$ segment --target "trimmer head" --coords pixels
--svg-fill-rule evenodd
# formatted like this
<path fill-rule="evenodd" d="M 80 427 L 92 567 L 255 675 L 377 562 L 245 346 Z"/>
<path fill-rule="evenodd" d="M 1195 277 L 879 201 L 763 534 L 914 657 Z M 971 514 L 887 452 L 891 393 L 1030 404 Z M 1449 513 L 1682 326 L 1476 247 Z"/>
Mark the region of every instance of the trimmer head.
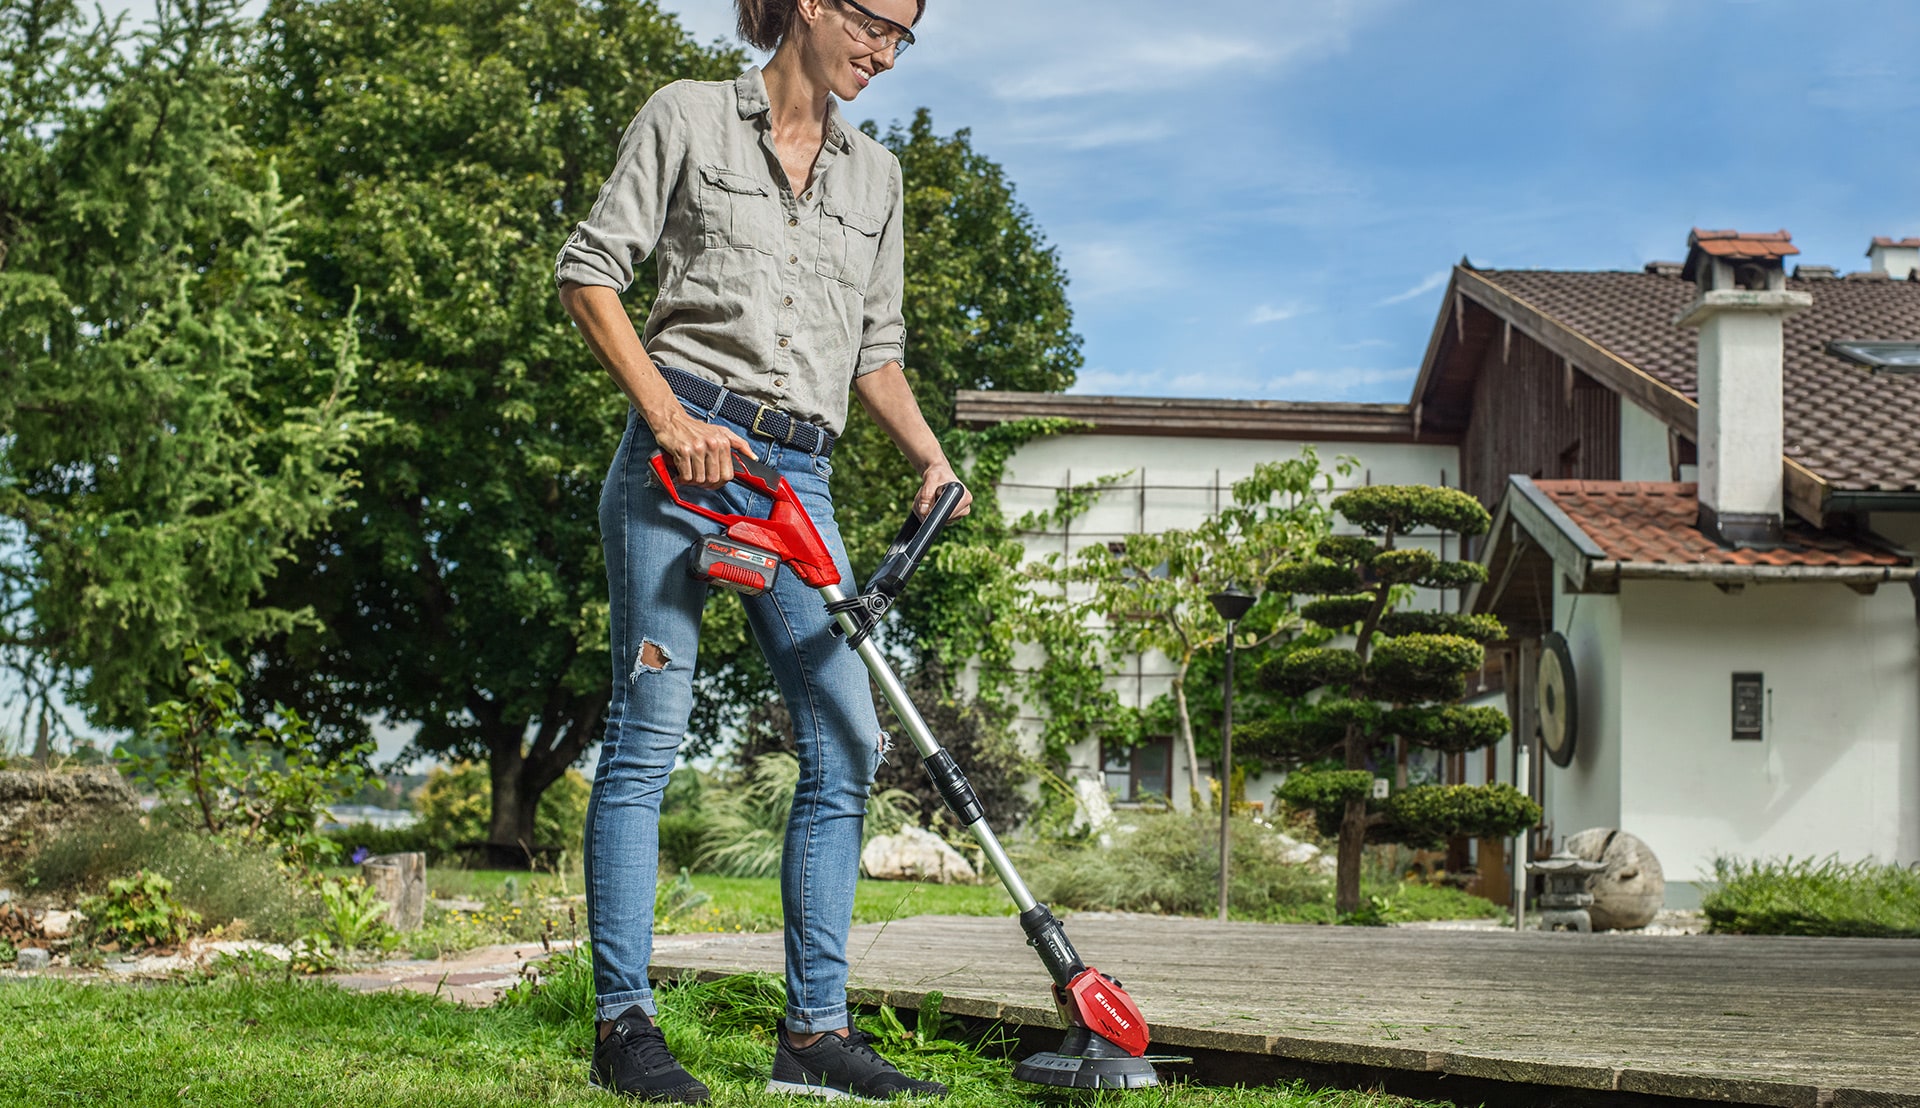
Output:
<path fill-rule="evenodd" d="M 1103 1037 L 1082 1027 L 1071 1027 L 1059 1051 L 1037 1053 L 1016 1064 L 1013 1072 L 1016 1079 L 1035 1084 L 1086 1089 L 1132 1089 L 1159 1086 L 1160 1080 L 1155 1068 L 1146 1058 L 1130 1054 Z"/>
<path fill-rule="evenodd" d="M 1152 1063 L 1144 1057 L 1151 1036 L 1137 1006 L 1116 981 L 1088 967 L 1066 987 L 1054 986 L 1055 999 L 1069 1027 L 1060 1050 L 1036 1054 L 1015 1065 L 1015 1078 L 1037 1084 L 1074 1088 L 1127 1089 L 1157 1086 L 1161 1083 Z"/>

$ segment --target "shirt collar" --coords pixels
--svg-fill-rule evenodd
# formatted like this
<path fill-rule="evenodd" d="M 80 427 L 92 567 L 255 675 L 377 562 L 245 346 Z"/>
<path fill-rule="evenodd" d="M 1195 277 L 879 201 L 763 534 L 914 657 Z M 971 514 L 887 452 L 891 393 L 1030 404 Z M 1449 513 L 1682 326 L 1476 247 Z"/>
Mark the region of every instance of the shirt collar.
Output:
<path fill-rule="evenodd" d="M 768 113 L 771 105 L 762 70 L 757 65 L 745 71 L 734 83 L 739 117 L 744 120 Z M 851 139 L 837 99 L 829 96 L 827 111 L 827 136 L 829 141 L 843 153 L 851 151 Z"/>

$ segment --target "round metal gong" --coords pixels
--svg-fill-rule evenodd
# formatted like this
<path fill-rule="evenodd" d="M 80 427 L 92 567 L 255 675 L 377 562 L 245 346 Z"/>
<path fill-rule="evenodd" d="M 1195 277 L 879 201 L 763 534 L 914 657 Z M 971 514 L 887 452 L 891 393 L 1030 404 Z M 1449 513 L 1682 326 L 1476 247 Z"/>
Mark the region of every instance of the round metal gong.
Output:
<path fill-rule="evenodd" d="M 1537 675 L 1537 699 L 1540 730 L 1545 751 L 1554 764 L 1561 767 L 1569 766 L 1574 756 L 1578 734 L 1578 695 L 1573 662 L 1567 639 L 1560 632 L 1550 632 L 1543 639 Z"/>

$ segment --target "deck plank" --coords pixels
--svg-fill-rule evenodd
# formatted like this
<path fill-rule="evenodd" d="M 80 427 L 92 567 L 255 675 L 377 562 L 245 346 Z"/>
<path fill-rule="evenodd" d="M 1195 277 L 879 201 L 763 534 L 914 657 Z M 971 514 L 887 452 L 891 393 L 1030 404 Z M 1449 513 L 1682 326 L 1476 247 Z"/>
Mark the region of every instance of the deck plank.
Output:
<path fill-rule="evenodd" d="M 1920 1108 L 1920 942 L 1744 936 L 1661 937 L 1318 927 L 1082 914 L 1070 919 L 1068 932 L 1085 960 L 1121 980 L 1151 1021 L 1156 1047 L 1268 1054 L 1302 1061 L 1433 1072 L 1580 1089 L 1617 1090 L 1793 1108 L 1847 1105 Z M 929 916 L 855 928 L 848 949 L 854 1000 L 911 1007 L 936 990 L 954 1014 L 1057 1027 L 1044 972 L 1011 918 Z M 779 934 L 728 937 L 662 936 L 654 953 L 655 978 L 782 970 Z"/>

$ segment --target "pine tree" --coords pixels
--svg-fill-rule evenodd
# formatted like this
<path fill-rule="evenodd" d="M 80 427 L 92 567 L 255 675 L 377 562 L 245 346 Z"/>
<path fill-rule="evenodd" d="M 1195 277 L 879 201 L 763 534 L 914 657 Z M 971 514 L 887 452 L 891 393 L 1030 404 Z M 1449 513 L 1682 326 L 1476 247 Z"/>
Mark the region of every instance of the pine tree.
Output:
<path fill-rule="evenodd" d="M 349 332 L 305 319 L 292 282 L 287 240 L 300 206 L 233 133 L 229 118 L 245 26 L 231 4 L 162 5 L 155 24 L 126 39 L 115 24 L 86 24 L 67 0 L 0 0 L 0 516 L 9 527 L 0 556 L 8 602 L 6 644 L 21 669 L 59 676 L 96 726 L 125 727 L 145 723 L 149 704 L 180 685 L 186 648 L 197 643 L 242 656 L 263 637 L 300 625 L 308 614 L 262 599 L 295 544 L 349 501 L 354 448 L 369 421 L 354 405 L 354 347 Z"/>
<path fill-rule="evenodd" d="M 1469 675 L 1484 665 L 1484 643 L 1506 636 L 1495 617 L 1428 611 L 1395 611 L 1417 587 L 1451 591 L 1485 579 L 1477 563 L 1441 560 L 1425 548 L 1395 545 L 1417 530 L 1431 528 L 1469 537 L 1486 532 L 1491 520 L 1481 504 L 1459 490 L 1421 486 L 1369 486 L 1336 497 L 1331 507 L 1365 534 L 1331 536 L 1318 542 L 1314 556 L 1282 567 L 1269 578 L 1270 590 L 1318 597 L 1300 608 L 1304 619 L 1330 631 L 1353 635 L 1353 645 L 1304 648 L 1282 655 L 1261 668 L 1258 681 L 1289 698 L 1325 691 L 1308 706 L 1250 721 L 1236 730 L 1235 740 L 1252 756 L 1294 768 L 1278 794 L 1285 803 L 1314 813 L 1324 833 L 1339 836 L 1336 909 L 1343 914 L 1359 909 L 1361 848 L 1370 840 L 1428 844 L 1454 835 L 1505 836 L 1538 822 L 1541 809 L 1511 786 L 1413 786 L 1372 801 L 1375 768 L 1391 755 L 1393 740 L 1450 753 L 1485 748 L 1506 736 L 1509 720 L 1498 708 L 1457 707 Z"/>

